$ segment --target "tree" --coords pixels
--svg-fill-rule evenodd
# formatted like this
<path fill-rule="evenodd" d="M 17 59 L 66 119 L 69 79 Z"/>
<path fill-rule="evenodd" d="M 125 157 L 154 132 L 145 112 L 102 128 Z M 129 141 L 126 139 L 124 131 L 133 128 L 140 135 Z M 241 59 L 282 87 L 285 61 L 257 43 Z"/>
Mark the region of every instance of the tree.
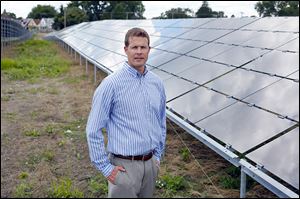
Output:
<path fill-rule="evenodd" d="M 219 18 L 224 18 L 225 16 L 224 17 L 224 12 L 222 11 L 216 12 L 218 11 L 213 11 L 212 13 L 212 17 Z"/>
<path fill-rule="evenodd" d="M 88 20 L 91 21 L 107 19 L 144 19 L 143 14 L 145 10 L 144 6 L 141 1 L 72 1 L 69 5 L 81 8 L 86 14 L 88 16 Z"/>
<path fill-rule="evenodd" d="M 54 22 L 52 26 L 53 29 L 58 30 L 63 29 L 64 27 L 64 9 L 62 5 L 61 4 L 60 9 L 59 13 L 54 17 Z"/>
<path fill-rule="evenodd" d="M 299 1 L 260 1 L 255 4 L 255 8 L 259 15 L 260 16 L 264 17 L 273 16 L 299 16 Z"/>
<path fill-rule="evenodd" d="M 81 23 L 81 22 L 88 21 L 88 18 L 84 11 L 77 7 L 72 6 L 68 5 L 69 6 L 65 8 L 64 9 L 62 5 L 60 8 L 60 11 L 56 17 L 55 16 L 54 21 L 53 28 L 57 30 L 64 28 L 64 21 L 66 16 L 66 26 L 69 26 Z"/>
<path fill-rule="evenodd" d="M 208 2 L 209 1 L 203 1 L 203 3 L 201 7 L 200 7 L 196 13 L 196 16 L 199 18 L 206 18 L 213 17 L 212 9 L 209 7 Z"/>
<path fill-rule="evenodd" d="M 37 5 L 37 7 L 32 8 L 31 12 L 28 14 L 27 18 L 39 19 L 46 18 L 53 18 L 58 14 L 54 7 L 49 5 Z"/>
<path fill-rule="evenodd" d="M 81 23 L 82 22 L 84 22 L 88 20 L 88 18 L 84 12 L 80 8 L 76 7 L 69 7 L 65 10 L 66 14 L 66 26 L 69 26 Z"/>
<path fill-rule="evenodd" d="M 114 19 L 145 19 L 145 17 L 143 17 L 143 14 L 145 10 L 144 6 L 142 3 L 142 1 L 109 1 L 109 5 L 106 9 L 106 12 L 112 13 L 111 16 Z"/>
<path fill-rule="evenodd" d="M 83 10 L 86 14 L 88 18 L 88 21 L 94 21 L 101 20 L 104 12 L 106 12 L 106 10 L 105 10 L 109 5 L 108 1 L 71 1 L 70 5 L 69 3 L 68 6 L 69 7 L 77 7 Z"/>
<path fill-rule="evenodd" d="M 7 12 L 4 8 L 2 15 L 1 13 L 1 17 L 6 17 L 16 19 L 16 17 L 15 13 Z"/>
<path fill-rule="evenodd" d="M 167 19 L 184 18 L 189 18 L 193 17 L 192 14 L 193 16 L 193 11 L 191 9 L 187 8 L 181 8 L 177 7 L 179 8 L 173 8 L 169 10 L 164 12 L 165 13 L 160 13 L 162 14 L 158 17 L 154 17 L 153 19 Z"/>

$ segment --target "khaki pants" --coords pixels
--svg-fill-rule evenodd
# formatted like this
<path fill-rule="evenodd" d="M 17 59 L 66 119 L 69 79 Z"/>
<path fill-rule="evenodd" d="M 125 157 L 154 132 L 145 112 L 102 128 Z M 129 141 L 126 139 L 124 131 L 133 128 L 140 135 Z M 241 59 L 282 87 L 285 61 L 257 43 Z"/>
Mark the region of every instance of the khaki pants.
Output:
<path fill-rule="evenodd" d="M 109 182 L 108 189 L 108 198 L 148 198 L 152 197 L 155 189 L 155 185 L 156 179 L 158 175 L 158 168 L 156 164 L 154 156 L 147 161 L 133 160 L 122 159 L 111 155 L 110 160 L 113 165 L 117 166 L 121 166 L 125 168 L 126 172 L 119 171 L 115 179 L 115 185 L 108 181 Z"/>

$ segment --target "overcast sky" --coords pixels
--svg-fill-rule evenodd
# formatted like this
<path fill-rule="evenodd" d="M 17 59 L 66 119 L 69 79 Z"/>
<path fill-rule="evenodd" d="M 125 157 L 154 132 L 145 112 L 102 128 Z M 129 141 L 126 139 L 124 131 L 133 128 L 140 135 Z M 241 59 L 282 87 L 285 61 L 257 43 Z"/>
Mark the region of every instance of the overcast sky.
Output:
<path fill-rule="evenodd" d="M 229 17 L 234 14 L 236 18 L 237 17 L 246 16 L 251 16 L 253 15 L 258 16 L 258 14 L 254 8 L 254 6 L 257 1 L 208 1 L 209 7 L 214 11 L 224 11 L 227 16 Z M 143 1 L 145 8 L 144 16 L 148 19 L 155 17 L 160 16 L 161 13 L 171 9 L 172 8 L 179 8 L 177 7 L 185 8 L 189 8 L 196 13 L 201 6 L 204 1 Z M 5 8 L 7 12 L 15 13 L 17 17 L 21 17 L 26 18 L 32 8 L 37 6 L 38 4 L 43 5 L 49 5 L 53 6 L 58 10 L 61 4 L 65 6 L 71 1 L 1 1 L 1 14 Z"/>

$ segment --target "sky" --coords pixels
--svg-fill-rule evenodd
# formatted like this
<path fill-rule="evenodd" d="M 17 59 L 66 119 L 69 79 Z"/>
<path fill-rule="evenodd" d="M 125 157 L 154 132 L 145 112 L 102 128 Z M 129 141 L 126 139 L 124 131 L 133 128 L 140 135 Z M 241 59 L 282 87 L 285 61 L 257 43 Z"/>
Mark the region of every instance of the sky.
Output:
<path fill-rule="evenodd" d="M 208 1 L 209 7 L 214 11 L 224 11 L 225 15 L 231 18 L 231 15 L 235 15 L 235 17 L 253 16 L 258 16 L 258 14 L 254 8 L 254 6 L 257 1 Z M 144 17 L 149 19 L 160 16 L 160 14 L 172 8 L 179 8 L 177 7 L 185 8 L 189 8 L 196 13 L 201 6 L 204 1 L 142 1 L 145 8 Z M 39 4 L 42 5 L 50 5 L 55 7 L 58 12 L 60 5 L 66 6 L 70 1 L 1 1 L 1 14 L 5 8 L 7 12 L 15 13 L 17 17 L 26 18 L 30 11 Z"/>

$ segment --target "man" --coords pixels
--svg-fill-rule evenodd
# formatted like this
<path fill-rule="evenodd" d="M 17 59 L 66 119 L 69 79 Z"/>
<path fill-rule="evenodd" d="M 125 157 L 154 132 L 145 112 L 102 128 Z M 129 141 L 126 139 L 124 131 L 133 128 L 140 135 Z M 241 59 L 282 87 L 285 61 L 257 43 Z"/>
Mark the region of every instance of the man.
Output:
<path fill-rule="evenodd" d="M 91 161 L 102 173 L 108 180 L 109 184 L 108 197 L 152 197 L 154 190 L 161 156 L 165 147 L 166 131 L 166 114 L 165 109 L 166 97 L 162 81 L 145 66 L 150 50 L 150 39 L 148 34 L 145 30 L 138 28 L 132 28 L 127 33 L 125 37 L 125 45 L 124 49 L 127 56 L 128 60 L 121 69 L 115 72 L 104 79 L 96 90 L 94 94 L 91 111 L 88 120 L 86 130 Z M 108 141 L 106 151 L 102 132 L 102 128 L 106 128 Z"/>

